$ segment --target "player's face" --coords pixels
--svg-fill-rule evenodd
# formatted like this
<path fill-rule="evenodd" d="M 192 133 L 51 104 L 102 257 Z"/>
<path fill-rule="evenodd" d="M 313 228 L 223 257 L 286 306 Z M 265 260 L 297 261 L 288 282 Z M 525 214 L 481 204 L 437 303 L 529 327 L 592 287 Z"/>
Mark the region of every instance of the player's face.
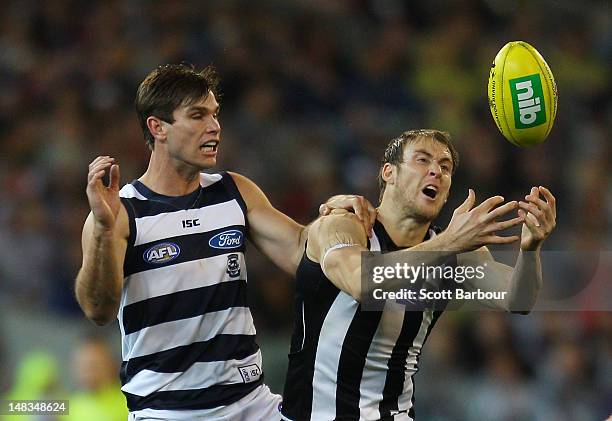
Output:
<path fill-rule="evenodd" d="M 396 180 L 393 190 L 393 201 L 410 216 L 426 221 L 431 221 L 436 218 L 447 199 L 450 190 L 453 166 L 451 154 L 447 147 L 442 143 L 429 139 L 422 139 L 406 145 L 404 152 L 404 161 L 398 166 Z"/>
<path fill-rule="evenodd" d="M 166 123 L 167 137 L 167 150 L 170 158 L 191 166 L 196 167 L 200 170 L 213 167 L 216 163 L 221 129 L 218 119 L 219 106 L 213 93 L 209 93 L 207 97 L 188 105 L 177 108 L 173 113 L 174 123 Z"/>

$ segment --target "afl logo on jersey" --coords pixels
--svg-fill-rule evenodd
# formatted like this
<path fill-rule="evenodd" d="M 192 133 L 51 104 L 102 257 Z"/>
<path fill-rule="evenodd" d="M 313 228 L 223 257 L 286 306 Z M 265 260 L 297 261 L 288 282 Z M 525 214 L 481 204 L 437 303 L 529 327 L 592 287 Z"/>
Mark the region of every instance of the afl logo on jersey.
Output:
<path fill-rule="evenodd" d="M 229 230 L 218 234 L 212 237 L 209 241 L 209 246 L 216 249 L 234 249 L 242 246 L 243 242 L 243 236 L 241 231 L 237 230 Z"/>
<path fill-rule="evenodd" d="M 155 245 L 149 248 L 144 252 L 143 257 L 146 262 L 153 264 L 162 264 L 167 263 L 173 260 L 179 256 L 180 252 L 180 248 L 177 244 L 169 242 L 163 242 Z"/>

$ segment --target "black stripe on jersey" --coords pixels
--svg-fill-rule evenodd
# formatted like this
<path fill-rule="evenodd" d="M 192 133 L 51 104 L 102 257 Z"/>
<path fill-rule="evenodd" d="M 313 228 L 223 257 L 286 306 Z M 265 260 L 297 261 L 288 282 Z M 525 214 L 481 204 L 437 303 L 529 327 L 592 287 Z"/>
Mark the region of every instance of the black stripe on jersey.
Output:
<path fill-rule="evenodd" d="M 196 362 L 205 362 L 224 361 L 234 359 L 243 359 L 256 353 L 259 349 L 255 341 L 255 335 L 242 335 L 220 334 L 206 341 L 198 342 L 143 356 L 132 358 L 128 361 L 123 362 L 121 368 L 121 378 L 122 384 L 126 384 L 139 372 L 146 369 L 154 372 L 171 373 L 184 372 Z"/>
<path fill-rule="evenodd" d="M 225 254 L 245 251 L 246 247 L 245 226 L 241 225 L 231 225 L 211 231 L 166 238 L 143 244 L 133 247 L 132 256 L 135 257 L 125 264 L 124 275 L 126 277 L 132 274 L 186 262 Z M 174 259 L 164 263 L 151 263 L 145 260 L 144 254 L 148 249 L 156 244 L 161 244 L 164 243 L 173 243 L 179 246 L 180 252 L 178 256 Z M 240 246 L 232 249 L 219 249 L 210 247 L 209 242 L 211 238 L 218 234 L 230 230 L 239 230 L 242 234 L 242 242 Z"/>
<path fill-rule="evenodd" d="M 140 301 L 124 307 L 122 321 L 126 334 L 134 333 L 144 328 L 162 323 L 203 315 L 210 312 L 225 310 L 234 307 L 247 307 L 246 280 L 237 280 L 224 282 L 209 286 L 181 291 Z"/>
<path fill-rule="evenodd" d="M 127 405 L 130 411 L 135 411 L 147 408 L 162 410 L 189 410 L 208 409 L 228 405 L 237 401 L 250 393 L 263 383 L 263 374 L 259 380 L 251 383 L 242 383 L 215 385 L 207 388 L 187 390 L 156 392 L 144 397 L 124 392 L 127 400 Z"/>
<path fill-rule="evenodd" d="M 191 202 L 186 207 L 185 204 L 178 205 L 180 200 L 196 193 L 193 192 L 187 195 L 174 197 L 161 195 L 154 192 L 149 189 L 143 184 L 135 180 L 132 184 L 137 191 L 149 200 L 144 200 L 136 198 L 127 198 L 134 208 L 135 213 L 138 218 L 157 215 L 163 213 L 167 213 L 190 208 L 194 209 L 230 201 L 235 199 L 222 182 L 216 182 L 209 186 L 205 187 L 199 187 L 200 192 L 196 197 L 196 203 Z"/>
<path fill-rule="evenodd" d="M 235 198 L 238 202 L 243 211 L 246 221 L 247 210 L 247 206 L 232 176 L 227 172 L 222 172 L 222 181 L 225 186 L 232 196 L 232 198 Z"/>
<path fill-rule="evenodd" d="M 292 338 L 291 348 L 283 395 L 285 402 L 282 408 L 283 415 L 294 420 L 310 419 L 309 415 L 312 409 L 314 368 L 319 338 L 324 321 L 340 290 L 327 280 L 318 263 L 311 261 L 304 252 L 296 273 L 295 324 L 303 325 L 301 320 L 305 320 L 305 331 L 300 335 L 295 333 L 295 328 Z M 304 312 L 302 316 L 302 304 L 308 304 L 303 307 Z"/>
<path fill-rule="evenodd" d="M 368 351 L 382 316 L 382 312 L 364 311 L 359 306 L 346 334 L 342 347 L 338 367 L 336 393 L 336 419 L 358 419 L 360 414 L 359 404 L 360 396 L 360 385 Z"/>
<path fill-rule="evenodd" d="M 379 409 L 381 417 L 390 416 L 393 410 L 398 411 L 398 400 L 400 395 L 403 391 L 403 387 L 405 379 L 405 365 L 409 350 L 418 332 L 423 319 L 423 312 L 405 311 L 404 318 L 400 334 L 387 363 L 388 368 L 385 383 L 383 390 L 383 397 L 379 405 Z"/>

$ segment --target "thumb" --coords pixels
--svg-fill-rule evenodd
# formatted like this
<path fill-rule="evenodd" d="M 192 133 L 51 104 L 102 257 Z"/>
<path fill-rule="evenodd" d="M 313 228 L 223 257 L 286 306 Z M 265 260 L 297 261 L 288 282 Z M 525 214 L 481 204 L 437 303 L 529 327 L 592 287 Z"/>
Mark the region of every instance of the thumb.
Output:
<path fill-rule="evenodd" d="M 475 194 L 473 190 L 469 188 L 468 196 L 464 202 L 458 207 L 455 209 L 454 213 L 464 213 L 469 211 L 473 206 L 475 202 Z"/>
<path fill-rule="evenodd" d="M 114 190 L 118 190 L 119 188 L 120 174 L 119 165 L 115 164 L 113 164 L 110 169 L 109 182 L 109 188 Z"/>

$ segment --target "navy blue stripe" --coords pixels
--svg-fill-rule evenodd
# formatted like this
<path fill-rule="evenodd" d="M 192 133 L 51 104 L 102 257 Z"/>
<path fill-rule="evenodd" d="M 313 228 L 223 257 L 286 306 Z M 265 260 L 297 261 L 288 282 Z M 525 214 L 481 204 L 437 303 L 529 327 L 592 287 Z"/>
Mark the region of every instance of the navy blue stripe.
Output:
<path fill-rule="evenodd" d="M 195 260 L 212 257 L 229 253 L 244 252 L 246 248 L 245 226 L 241 225 L 230 225 L 216 230 L 200 233 L 171 237 L 143 244 L 133 247 L 131 253 L 134 258 L 125 264 L 124 271 L 124 276 L 128 276 L 136 273 Z M 180 249 L 178 256 L 172 260 L 162 263 L 158 263 L 148 262 L 145 258 L 145 252 L 155 244 L 172 243 L 177 244 Z M 230 230 L 237 230 L 241 232 L 241 240 L 239 247 L 228 249 L 219 249 L 208 246 L 211 238 L 218 234 Z"/>
<path fill-rule="evenodd" d="M 259 348 L 255 341 L 255 335 L 243 335 L 221 334 L 209 340 L 181 346 L 147 355 L 133 358 L 122 363 L 121 370 L 121 378 L 122 384 L 127 384 L 139 371 L 146 370 L 162 373 L 171 373 L 184 372 L 196 362 L 206 362 L 223 361 L 235 359 L 240 360 L 257 353 Z"/>
<path fill-rule="evenodd" d="M 263 374 L 259 380 L 251 383 L 241 383 L 225 385 L 216 385 L 202 389 L 156 392 L 144 397 L 124 392 L 129 410 L 134 411 L 141 410 L 147 408 L 161 410 L 189 410 L 208 409 L 231 404 L 237 401 L 250 393 L 263 383 Z"/>
<path fill-rule="evenodd" d="M 398 400 L 400 395 L 403 391 L 403 387 L 405 379 L 405 367 L 409 349 L 412 345 L 418 332 L 423 319 L 423 312 L 405 312 L 400 334 L 394 347 L 390 358 L 387 363 L 387 373 L 385 383 L 383 390 L 383 398 L 379 405 L 379 409 L 381 417 L 390 416 L 392 410 L 398 411 Z"/>
<path fill-rule="evenodd" d="M 199 288 L 192 289 L 156 297 L 137 302 L 124 307 L 122 322 L 126 334 L 131 334 L 144 328 L 162 323 L 198 316 L 211 312 L 224 310 L 234 307 L 247 307 L 246 280 L 236 280 Z"/>
<path fill-rule="evenodd" d="M 359 419 L 360 411 L 359 407 L 360 395 L 360 385 L 368 351 L 382 316 L 382 312 L 364 311 L 359 307 L 346 334 L 344 342 L 342 346 L 337 373 L 336 400 L 336 419 Z"/>
<path fill-rule="evenodd" d="M 248 221 L 247 217 L 248 211 L 247 205 L 240 192 L 233 178 L 230 174 L 226 172 L 222 172 L 222 181 L 225 185 L 227 190 L 238 202 L 242 210 L 245 217 L 245 221 Z"/>
<path fill-rule="evenodd" d="M 195 203 L 189 203 L 185 206 L 178 206 L 179 201 L 184 197 L 192 195 L 193 193 L 185 196 L 175 197 L 163 196 L 150 191 L 142 191 L 142 188 L 137 188 L 137 185 L 133 183 L 133 187 L 140 193 L 148 199 L 146 200 L 135 198 L 125 198 L 131 203 L 137 218 L 157 215 L 161 213 L 174 212 L 178 210 L 189 209 L 195 209 L 226 202 L 235 199 L 230 190 L 221 182 L 217 182 L 207 187 L 200 187 L 200 193 Z"/>

